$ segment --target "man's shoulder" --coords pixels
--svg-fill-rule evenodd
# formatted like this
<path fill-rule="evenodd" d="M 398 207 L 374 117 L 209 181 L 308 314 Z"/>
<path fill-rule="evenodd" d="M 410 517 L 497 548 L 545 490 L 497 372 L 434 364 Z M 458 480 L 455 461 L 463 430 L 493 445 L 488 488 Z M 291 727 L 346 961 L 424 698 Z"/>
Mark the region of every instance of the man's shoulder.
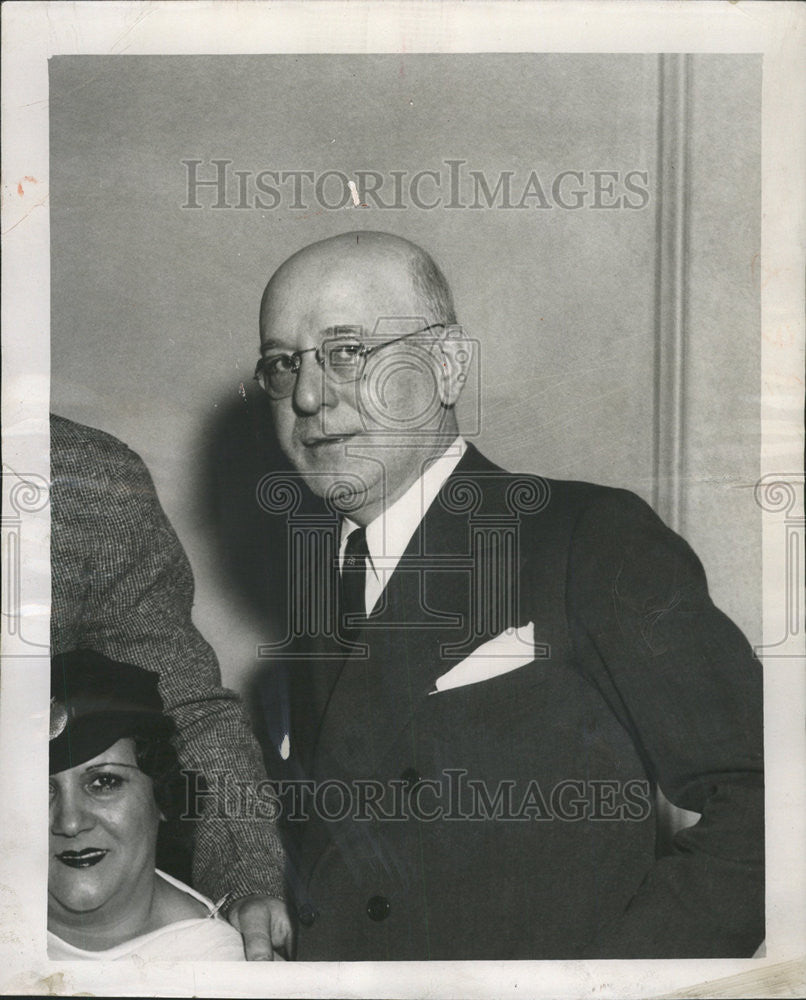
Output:
<path fill-rule="evenodd" d="M 75 453 L 86 457 L 113 460 L 124 454 L 133 454 L 127 445 L 109 433 L 93 427 L 79 423 L 51 412 L 50 423 L 51 446 L 56 458 Z"/>
<path fill-rule="evenodd" d="M 548 477 L 529 471 L 511 472 L 490 461 L 473 446 L 469 444 L 467 451 L 446 485 L 448 494 L 470 503 L 474 500 L 490 514 L 498 510 L 516 515 L 542 515 L 541 520 L 559 519 L 573 524 L 588 511 L 610 510 L 623 511 L 626 516 L 639 516 L 652 510 L 648 504 L 635 493 L 629 490 L 582 480 L 570 480 Z M 466 499 L 465 491 L 476 489 L 473 499 Z"/>
<path fill-rule="evenodd" d="M 102 430 L 79 423 L 55 414 L 50 414 L 51 463 L 51 478 L 57 488 L 75 486 L 84 490 L 93 489 L 108 489 L 118 481 L 127 481 L 147 475 L 142 461 L 138 455 L 119 439 Z"/>
<path fill-rule="evenodd" d="M 51 497 L 54 529 L 75 528 L 82 523 L 96 531 L 102 525 L 109 526 L 103 530 L 114 531 L 122 523 L 153 523 L 158 502 L 150 474 L 140 457 L 116 437 L 103 431 L 52 414 L 51 419 Z"/>

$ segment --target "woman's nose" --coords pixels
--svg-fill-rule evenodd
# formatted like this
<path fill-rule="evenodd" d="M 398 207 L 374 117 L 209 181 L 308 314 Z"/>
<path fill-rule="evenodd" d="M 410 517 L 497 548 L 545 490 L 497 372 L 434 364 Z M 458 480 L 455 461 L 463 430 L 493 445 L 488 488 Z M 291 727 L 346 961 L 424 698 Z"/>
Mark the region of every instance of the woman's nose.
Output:
<path fill-rule="evenodd" d="M 59 791 L 50 807 L 50 826 L 52 834 L 68 837 L 74 837 L 83 832 L 92 828 L 95 824 L 95 819 L 91 810 L 87 809 L 80 793 L 70 790 Z"/>
<path fill-rule="evenodd" d="M 327 377 L 323 368 L 317 361 L 312 352 L 300 358 L 300 365 L 294 390 L 293 399 L 294 405 L 297 411 L 304 414 L 316 414 L 322 406 L 336 406 L 338 399 L 334 385 Z"/>

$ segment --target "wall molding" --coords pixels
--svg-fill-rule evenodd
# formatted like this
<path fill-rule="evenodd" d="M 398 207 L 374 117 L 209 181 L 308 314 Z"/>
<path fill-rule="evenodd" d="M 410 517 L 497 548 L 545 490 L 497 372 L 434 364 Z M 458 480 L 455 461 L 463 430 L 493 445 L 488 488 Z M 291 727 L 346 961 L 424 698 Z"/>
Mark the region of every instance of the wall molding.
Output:
<path fill-rule="evenodd" d="M 688 329 L 687 296 L 690 114 L 692 57 L 685 54 L 660 54 L 659 62 L 657 156 L 658 160 L 654 350 L 653 505 L 661 517 L 677 532 L 684 528 L 685 428 L 686 404 L 685 381 L 686 347 Z"/>

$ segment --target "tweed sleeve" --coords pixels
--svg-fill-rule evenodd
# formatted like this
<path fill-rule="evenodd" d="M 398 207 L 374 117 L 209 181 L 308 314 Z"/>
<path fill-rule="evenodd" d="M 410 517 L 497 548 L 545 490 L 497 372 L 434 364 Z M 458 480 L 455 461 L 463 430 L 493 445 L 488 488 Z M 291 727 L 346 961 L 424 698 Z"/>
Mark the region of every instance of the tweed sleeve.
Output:
<path fill-rule="evenodd" d="M 53 571 L 52 630 L 54 651 L 81 645 L 159 673 L 161 698 L 178 727 L 178 753 L 183 767 L 203 774 L 208 793 L 197 806 L 201 816 L 196 834 L 193 866 L 195 887 L 213 899 L 259 893 L 282 897 L 284 860 L 280 839 L 270 815 L 236 815 L 226 790 L 235 787 L 267 787 L 261 756 L 236 694 L 222 687 L 216 655 L 191 622 L 194 582 L 186 555 L 160 504 L 149 473 L 139 457 L 112 437 L 83 427 L 79 448 L 74 440 L 65 441 L 65 431 L 78 426 L 62 421 L 52 436 L 52 549 Z"/>
<path fill-rule="evenodd" d="M 671 853 L 658 858 L 621 916 L 590 949 L 589 957 L 750 957 L 764 937 L 764 804 L 761 667 L 740 630 L 711 602 L 702 565 L 685 541 L 665 526 L 645 503 L 626 491 L 607 490 L 589 506 L 577 523 L 568 568 L 567 603 L 577 661 L 630 733 L 650 775 L 672 803 L 702 815 L 697 824 L 676 833 Z"/>

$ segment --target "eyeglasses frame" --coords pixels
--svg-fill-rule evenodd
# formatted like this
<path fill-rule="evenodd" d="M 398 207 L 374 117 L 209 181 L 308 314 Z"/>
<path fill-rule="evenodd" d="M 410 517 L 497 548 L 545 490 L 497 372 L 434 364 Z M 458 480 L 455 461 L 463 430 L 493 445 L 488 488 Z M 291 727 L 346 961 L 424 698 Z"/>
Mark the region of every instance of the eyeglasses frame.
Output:
<path fill-rule="evenodd" d="M 340 339 L 336 331 L 343 330 L 354 330 L 353 326 L 343 325 L 332 327 L 333 335 L 325 339 L 321 345 L 294 352 L 286 355 L 292 359 L 292 366 L 291 373 L 298 377 L 301 366 L 302 355 L 314 352 L 317 363 L 327 376 L 327 372 L 323 350 L 328 342 Z M 363 360 L 366 366 L 366 360 L 371 354 L 409 338 L 429 331 L 438 328 L 446 329 L 448 325 L 443 323 L 435 323 L 381 343 L 368 346 L 359 341 L 357 345 L 360 349 L 357 353 Z M 277 396 L 271 393 L 262 382 L 263 366 L 265 359 L 261 357 L 257 362 L 253 378 L 264 392 L 272 399 L 278 400 L 288 398 L 293 395 L 296 381 L 288 394 Z M 341 380 L 340 384 L 352 384 L 361 379 L 364 369 L 356 378 Z"/>

